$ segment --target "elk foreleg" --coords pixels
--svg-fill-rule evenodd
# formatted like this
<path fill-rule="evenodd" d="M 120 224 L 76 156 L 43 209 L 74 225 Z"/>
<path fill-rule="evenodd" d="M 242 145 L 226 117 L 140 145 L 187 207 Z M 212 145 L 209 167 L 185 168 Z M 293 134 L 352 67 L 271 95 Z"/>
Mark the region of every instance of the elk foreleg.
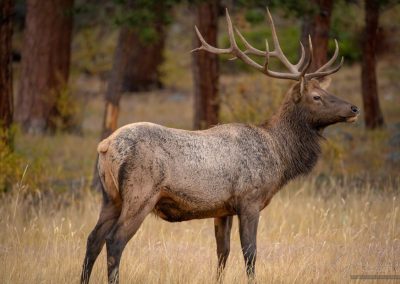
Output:
<path fill-rule="evenodd" d="M 226 216 L 228 217 L 216 218 L 214 219 L 215 235 L 217 247 L 218 264 L 217 277 L 219 281 L 226 264 L 226 262 L 230 252 L 230 238 L 233 216 Z"/>
<path fill-rule="evenodd" d="M 248 277 L 252 279 L 254 278 L 255 274 L 256 250 L 256 239 L 257 231 L 259 216 L 259 212 L 256 210 L 252 211 L 248 210 L 244 210 L 238 215 L 239 219 L 239 229 L 240 235 L 241 245 L 246 267 L 246 272 Z"/>

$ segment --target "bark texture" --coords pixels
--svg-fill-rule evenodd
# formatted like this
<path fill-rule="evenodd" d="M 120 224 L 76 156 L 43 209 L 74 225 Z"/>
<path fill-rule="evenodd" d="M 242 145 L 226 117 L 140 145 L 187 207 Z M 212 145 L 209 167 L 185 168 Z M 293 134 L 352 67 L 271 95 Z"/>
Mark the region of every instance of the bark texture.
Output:
<path fill-rule="evenodd" d="M 0 5 L 1 12 L 0 25 L 0 140 L 8 145 L 11 143 L 11 139 L 9 129 L 13 120 L 13 97 L 12 74 L 12 43 L 13 25 L 12 21 L 14 4 L 14 0 L 1 0 Z"/>
<path fill-rule="evenodd" d="M 125 60 L 130 63 L 122 75 L 122 91 L 128 92 L 147 91 L 153 89 L 162 88 L 160 69 L 159 68 L 164 59 L 163 54 L 165 43 L 165 23 L 157 22 L 155 29 L 157 38 L 150 42 L 145 41 L 140 39 L 138 32 L 132 29 L 123 29 L 123 44 L 130 47 L 125 54 L 126 58 Z"/>
<path fill-rule="evenodd" d="M 365 125 L 367 129 L 372 129 L 379 128 L 384 126 L 384 120 L 380 106 L 378 92 L 376 70 L 376 50 L 378 30 L 379 20 L 379 0 L 365 0 L 365 27 L 362 48 L 362 93 L 364 112 Z"/>
<path fill-rule="evenodd" d="M 122 27 L 119 34 L 117 45 L 115 50 L 112 69 L 105 97 L 105 108 L 103 118 L 102 128 L 100 140 L 102 140 L 106 138 L 116 130 L 118 126 L 119 104 L 123 91 L 123 86 L 124 76 L 131 63 L 130 61 L 126 60 L 131 51 L 133 42 L 132 37 L 133 31 L 128 27 Z M 95 165 L 92 183 L 92 187 L 96 189 L 100 189 L 100 181 L 97 168 L 97 157 Z"/>
<path fill-rule="evenodd" d="M 120 99 L 122 94 L 123 86 L 123 78 L 126 71 L 131 63 L 126 60 L 128 54 L 129 54 L 132 47 L 130 37 L 128 41 L 126 37 L 131 32 L 129 28 L 123 27 L 120 31 L 116 48 L 114 55 L 113 65 L 110 78 L 105 96 L 105 110 L 103 118 L 103 123 L 102 127 L 101 140 L 109 136 L 113 132 L 117 129 L 118 122 L 119 106 Z"/>
<path fill-rule="evenodd" d="M 27 0 L 27 7 L 26 24 L 22 54 L 21 75 L 16 107 L 16 119 L 21 125 L 24 132 L 38 134 L 54 129 L 56 120 L 59 115 L 57 107 L 57 100 L 67 83 L 69 74 L 71 41 L 73 23 L 72 10 L 74 0 L 55 0 L 51 1 Z"/>
<path fill-rule="evenodd" d="M 217 55 L 203 51 L 193 53 L 192 58 L 193 62 L 194 94 L 195 94 L 194 107 L 195 111 L 194 124 L 194 129 L 204 129 L 217 124 L 218 123 L 219 111 L 218 86 L 219 82 L 219 65 Z M 217 46 L 218 16 L 218 9 L 219 1 L 204 1 L 196 5 L 195 10 L 195 23 L 205 40 L 212 46 Z M 196 47 L 200 46 L 201 44 L 196 35 L 194 35 L 193 45 Z"/>
<path fill-rule="evenodd" d="M 320 67 L 327 62 L 328 47 L 329 39 L 330 25 L 331 17 L 333 6 L 333 0 L 313 0 L 316 10 L 315 14 L 311 15 L 304 15 L 302 25 L 301 40 L 305 47 L 308 52 L 308 36 L 311 35 L 313 47 L 313 61 L 310 68 L 311 71 L 315 71 Z"/>

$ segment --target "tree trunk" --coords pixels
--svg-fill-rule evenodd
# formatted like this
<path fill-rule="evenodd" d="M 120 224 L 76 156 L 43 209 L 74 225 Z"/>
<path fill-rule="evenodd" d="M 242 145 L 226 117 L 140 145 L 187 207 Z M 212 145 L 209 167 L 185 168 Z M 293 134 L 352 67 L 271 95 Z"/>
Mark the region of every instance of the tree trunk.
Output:
<path fill-rule="evenodd" d="M 24 40 L 22 53 L 21 76 L 16 108 L 16 119 L 21 125 L 24 132 L 36 134 L 44 133 L 47 130 L 54 130 L 57 120 L 60 114 L 57 108 L 57 103 L 61 93 L 65 90 L 69 74 L 71 40 L 73 23 L 72 10 L 74 0 L 55 0 L 51 1 L 27 0 L 27 6 L 26 25 L 24 35 Z"/>
<path fill-rule="evenodd" d="M 126 71 L 131 63 L 126 59 L 132 47 L 132 38 L 128 36 L 132 34 L 130 29 L 127 27 L 123 27 L 120 31 L 118 41 L 114 55 L 113 65 L 109 82 L 105 96 L 106 105 L 105 106 L 105 110 L 103 118 L 103 123 L 101 136 L 101 140 L 104 139 L 117 129 L 118 122 L 119 106 L 119 102 L 122 94 L 123 86 L 123 77 Z"/>
<path fill-rule="evenodd" d="M 131 29 L 128 27 L 122 27 L 119 34 L 118 41 L 114 54 L 113 65 L 110 78 L 105 96 L 105 110 L 104 112 L 101 136 L 101 140 L 105 139 L 115 131 L 118 126 L 119 104 L 123 91 L 123 78 L 126 71 L 131 63 L 130 61 L 126 60 L 131 52 L 135 36 Z M 92 182 L 92 188 L 99 189 L 100 181 L 97 168 L 97 157 Z"/>
<path fill-rule="evenodd" d="M 381 111 L 378 94 L 376 70 L 376 46 L 379 18 L 379 0 L 365 0 L 365 28 L 362 49 L 362 96 L 363 100 L 365 124 L 367 129 L 372 129 L 379 128 L 384 126 L 384 119 Z"/>
<path fill-rule="evenodd" d="M 123 24 L 130 28 L 123 29 L 123 36 L 124 44 L 130 46 L 124 54 L 126 61 L 130 63 L 126 65 L 125 70 L 121 73 L 122 79 L 122 87 L 121 91 L 126 92 L 146 91 L 162 87 L 161 76 L 159 68 L 164 59 L 163 54 L 166 36 L 167 15 L 170 11 L 170 5 L 166 4 L 162 1 L 149 1 L 144 7 L 134 1 L 130 0 L 125 3 L 126 10 L 145 12 L 148 8 L 154 15 L 154 20 L 149 23 L 143 23 L 139 26 L 130 24 Z M 147 38 L 145 27 L 150 29 L 154 34 Z"/>
<path fill-rule="evenodd" d="M 313 39 L 313 52 L 314 56 L 312 65 L 310 70 L 312 71 L 316 70 L 327 62 L 328 45 L 329 39 L 330 26 L 330 22 L 333 4 L 333 0 L 315 0 L 318 7 L 318 11 L 314 19 L 312 41 Z"/>
<path fill-rule="evenodd" d="M 305 15 L 303 18 L 302 24 L 301 41 L 306 49 L 306 52 L 308 52 L 308 36 L 311 35 L 313 47 L 313 61 L 310 68 L 310 71 L 314 71 L 316 70 L 327 62 L 328 47 L 329 39 L 330 26 L 330 22 L 333 6 L 333 0 L 313 0 L 314 4 L 316 8 L 316 13 L 313 15 Z"/>
<path fill-rule="evenodd" d="M 122 85 L 122 91 L 127 92 L 147 91 L 153 89 L 161 88 L 162 86 L 159 68 L 164 59 L 163 54 L 165 42 L 165 23 L 157 22 L 155 27 L 156 33 L 156 40 L 149 42 L 140 39 L 138 32 L 132 29 L 125 29 L 124 41 L 129 42 L 130 47 L 127 51 L 125 60 L 130 63 L 123 74 Z"/>
<path fill-rule="evenodd" d="M 219 79 L 219 64 L 217 55 L 202 51 L 200 51 L 193 53 L 192 58 L 193 62 L 192 67 L 193 69 L 194 89 L 195 98 L 194 103 L 195 114 L 194 121 L 194 129 L 205 129 L 218 123 L 219 109 L 218 89 Z M 218 16 L 218 9 L 219 1 L 208 1 L 200 2 L 200 3 L 196 5 L 195 19 L 196 25 L 206 41 L 213 46 L 217 46 Z M 195 48 L 202 45 L 195 34 L 193 44 Z"/>
<path fill-rule="evenodd" d="M 0 7 L 1 11 L 0 26 L 0 142 L 12 147 L 11 142 L 12 138 L 9 130 L 12 123 L 13 115 L 13 96 L 12 73 L 12 43 L 13 23 L 12 19 L 13 15 L 14 4 L 14 0 L 1 0 Z"/>
<path fill-rule="evenodd" d="M 304 45 L 306 53 L 307 60 L 308 58 L 308 54 L 309 46 L 308 37 L 313 34 L 313 30 L 312 25 L 313 25 L 312 16 L 310 15 L 304 14 L 301 20 L 301 29 L 300 42 Z M 301 53 L 301 47 L 299 46 L 298 52 L 299 50 L 299 56 Z"/>

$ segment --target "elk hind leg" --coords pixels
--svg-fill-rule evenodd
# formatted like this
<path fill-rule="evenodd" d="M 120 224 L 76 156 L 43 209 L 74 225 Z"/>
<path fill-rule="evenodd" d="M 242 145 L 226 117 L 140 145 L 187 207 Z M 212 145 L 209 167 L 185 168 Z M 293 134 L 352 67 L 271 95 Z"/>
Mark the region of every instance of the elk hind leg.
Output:
<path fill-rule="evenodd" d="M 124 249 L 129 240 L 133 237 L 146 217 L 153 209 L 158 200 L 158 196 L 150 193 L 150 196 L 141 202 L 132 202 L 129 200 L 124 200 L 121 214 L 115 226 L 106 238 L 107 258 L 108 280 L 109 283 L 119 283 L 119 265 L 121 256 Z"/>
<path fill-rule="evenodd" d="M 120 214 L 120 205 L 112 202 L 108 200 L 107 202 L 106 199 L 103 203 L 99 218 L 97 223 L 95 227 L 90 234 L 87 240 L 87 248 L 82 270 L 81 279 L 81 283 L 88 283 L 93 266 L 105 242 L 105 238 L 117 221 Z"/>

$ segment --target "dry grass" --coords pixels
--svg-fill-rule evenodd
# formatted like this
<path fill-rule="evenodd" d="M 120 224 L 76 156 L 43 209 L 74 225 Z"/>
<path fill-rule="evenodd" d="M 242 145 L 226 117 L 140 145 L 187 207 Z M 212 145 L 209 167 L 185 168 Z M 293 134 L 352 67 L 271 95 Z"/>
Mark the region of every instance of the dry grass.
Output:
<path fill-rule="evenodd" d="M 258 236 L 258 253 L 257 272 L 259 283 L 338 283 L 349 282 L 352 274 L 400 274 L 400 233 L 399 190 L 393 187 L 372 188 L 369 184 L 356 188 L 350 182 L 342 186 L 333 180 L 322 184 L 315 179 L 310 178 L 292 183 L 275 197 L 269 207 L 262 212 Z M 21 200 L 24 188 L 13 195 L 6 196 L 1 200 L 0 213 L 0 225 L 3 229 L 0 239 L 0 278 L 2 283 L 73 283 L 78 281 L 85 248 L 86 237 L 96 222 L 100 201 L 100 196 L 85 191 L 81 196 L 43 197 L 37 195 Z M 124 252 L 121 267 L 121 283 L 213 283 L 215 278 L 216 255 L 213 233 L 213 223 L 211 219 L 171 224 L 149 215 Z M 240 250 L 237 225 L 235 220 L 232 235 L 232 246 L 224 283 L 245 283 L 244 266 Z M 104 249 L 99 257 L 92 275 L 92 283 L 106 283 L 106 263 Z"/>

